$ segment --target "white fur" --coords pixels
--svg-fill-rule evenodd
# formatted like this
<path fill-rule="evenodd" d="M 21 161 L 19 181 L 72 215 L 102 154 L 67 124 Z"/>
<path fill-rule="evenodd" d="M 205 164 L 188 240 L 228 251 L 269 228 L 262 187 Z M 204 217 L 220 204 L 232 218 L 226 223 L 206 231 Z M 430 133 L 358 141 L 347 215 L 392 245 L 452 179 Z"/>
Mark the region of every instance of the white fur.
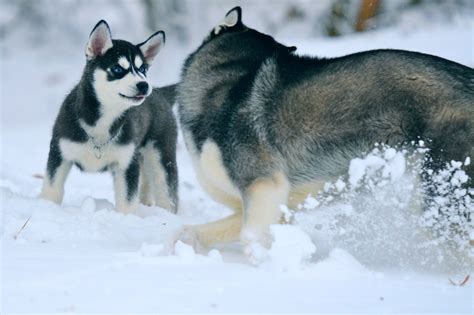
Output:
<path fill-rule="evenodd" d="M 241 228 L 242 218 L 242 205 L 239 191 L 231 181 L 223 164 L 221 152 L 216 144 L 209 140 L 204 143 L 200 155 L 195 146 L 189 131 L 184 130 L 183 134 L 199 181 L 204 190 L 215 200 L 227 206 L 236 212 L 235 214 L 214 222 L 193 226 L 185 226 L 179 237 L 184 241 L 194 246 L 202 245 L 207 246 L 219 243 L 229 242 L 238 240 Z"/>
<path fill-rule="evenodd" d="M 241 210 L 241 202 L 240 193 L 238 189 L 231 181 L 223 164 L 221 152 L 216 144 L 208 139 L 204 144 L 200 153 L 197 151 L 189 131 L 183 130 L 184 137 L 198 180 L 205 191 L 214 199 L 219 202 L 224 204 L 230 208 L 236 210 Z"/>
<path fill-rule="evenodd" d="M 143 159 L 141 167 L 141 179 L 140 198 L 142 203 L 149 206 L 156 205 L 163 208 L 171 210 L 174 206 L 169 195 L 168 186 L 166 179 L 166 174 L 165 170 L 159 161 L 161 160 L 160 153 L 154 148 L 152 143 L 148 143 L 146 146 L 140 149 Z"/>
<path fill-rule="evenodd" d="M 269 178 L 258 179 L 242 192 L 232 183 L 222 159 L 222 154 L 217 144 L 209 140 L 205 141 L 199 154 L 189 130 L 183 129 L 184 138 L 200 183 L 204 189 L 212 198 L 234 210 L 235 214 L 217 221 L 199 225 L 184 227 L 180 235 L 180 239 L 195 246 L 202 245 L 206 246 L 239 240 L 243 241 L 246 246 L 246 252 L 254 262 L 258 262 L 259 253 L 255 252 L 254 248 L 261 249 L 261 245 L 268 246 L 270 242 L 269 226 L 279 222 L 282 214 L 280 207 L 289 203 L 293 206 L 303 200 L 311 192 L 317 192 L 322 186 L 322 182 L 315 182 L 291 188 L 289 181 L 283 173 L 277 173 Z M 245 199 L 245 206 L 241 201 Z"/>
<path fill-rule="evenodd" d="M 226 27 L 234 27 L 239 21 L 239 17 L 238 12 L 237 10 L 233 10 L 227 14 L 224 20 L 216 26 L 213 30 L 214 34 L 217 35 Z"/>
<path fill-rule="evenodd" d="M 127 59 L 127 58 L 122 56 L 122 57 L 119 58 L 118 63 L 121 67 L 128 70 L 130 67 L 130 63 Z"/>
<path fill-rule="evenodd" d="M 40 196 L 41 198 L 49 200 L 58 204 L 61 204 L 64 194 L 64 185 L 71 168 L 72 163 L 67 161 L 63 161 L 59 167 L 56 170 L 54 177 L 50 180 L 49 176 L 45 176 L 42 189 Z"/>
<path fill-rule="evenodd" d="M 102 106 L 102 111 L 113 112 L 120 114 L 127 109 L 133 106 L 137 106 L 142 104 L 144 100 L 136 101 L 124 98 L 120 94 L 131 97 L 135 96 L 137 93 L 136 84 L 143 81 L 143 78 L 131 72 L 130 72 L 119 80 L 108 81 L 106 72 L 98 68 L 94 73 L 94 86 L 97 97 Z M 149 89 L 147 96 L 150 94 L 152 89 Z M 114 116 L 118 118 L 118 115 Z"/>
<path fill-rule="evenodd" d="M 205 224 L 185 227 L 179 236 L 181 240 L 195 246 L 203 245 L 207 246 L 219 243 L 229 242 L 238 240 L 241 228 L 242 220 L 242 203 L 239 191 L 231 181 L 223 164 L 221 152 L 216 144 L 209 140 L 204 143 L 201 153 L 198 152 L 192 139 L 190 132 L 184 129 L 183 132 L 184 138 L 194 166 L 198 180 L 205 191 L 215 200 L 234 210 L 235 214 L 217 221 Z"/>
<path fill-rule="evenodd" d="M 61 152 L 65 160 L 76 162 L 80 163 L 84 171 L 92 172 L 96 172 L 101 170 L 108 166 L 113 168 L 114 179 L 115 203 L 117 210 L 124 213 L 129 213 L 135 210 L 138 200 L 137 195 L 129 202 L 127 198 L 127 188 L 124 172 L 129 165 L 134 154 L 135 148 L 135 144 L 122 145 L 118 145 L 111 143 L 102 148 L 102 155 L 99 159 L 95 154 L 94 149 L 94 144 L 91 139 L 85 143 L 72 142 L 66 139 L 60 139 L 59 143 Z M 64 180 L 61 185 L 57 182 L 56 191 L 63 191 Z"/>
<path fill-rule="evenodd" d="M 238 23 L 239 19 L 238 11 L 236 10 L 232 10 L 234 11 L 229 12 L 226 16 L 223 23 L 225 26 L 232 27 L 236 25 Z"/>
<path fill-rule="evenodd" d="M 90 140 L 84 143 L 75 142 L 62 138 L 59 142 L 60 148 L 64 159 L 80 163 L 84 170 L 88 172 L 96 172 L 101 170 L 110 165 L 114 165 L 121 169 L 126 169 L 128 166 L 133 156 L 135 148 L 135 144 L 118 145 L 111 143 L 102 148 L 102 154 L 101 158 L 97 158 L 94 151 L 94 143 Z"/>
<path fill-rule="evenodd" d="M 222 155 L 217 145 L 212 140 L 207 140 L 202 147 L 197 167 L 199 170 L 198 172 L 200 179 L 208 185 L 214 186 L 219 188 L 227 193 L 235 196 L 239 196 L 239 191 L 231 181 L 223 164 Z"/>
<path fill-rule="evenodd" d="M 136 69 L 139 69 L 143 64 L 143 60 L 137 55 L 134 60 L 134 64 Z"/>
<path fill-rule="evenodd" d="M 290 188 L 290 184 L 284 173 L 278 173 L 269 178 L 260 179 L 251 184 L 244 193 L 246 202 L 244 212 L 244 221 L 241 236 L 243 242 L 251 247 L 252 243 L 256 242 L 268 248 L 271 243 L 269 227 L 270 225 L 279 223 L 282 213 L 280 209 L 280 205 L 286 205 L 289 196 Z M 251 250 L 248 254 L 252 255 Z"/>

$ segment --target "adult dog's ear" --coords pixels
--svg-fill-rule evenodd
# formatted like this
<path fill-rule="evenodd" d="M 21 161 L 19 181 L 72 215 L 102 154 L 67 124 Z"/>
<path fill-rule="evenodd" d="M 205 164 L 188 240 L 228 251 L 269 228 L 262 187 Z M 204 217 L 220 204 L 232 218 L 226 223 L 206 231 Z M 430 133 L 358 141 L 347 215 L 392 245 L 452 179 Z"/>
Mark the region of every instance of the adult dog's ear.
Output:
<path fill-rule="evenodd" d="M 228 11 L 222 24 L 223 25 L 228 27 L 231 28 L 242 24 L 242 10 L 240 6 L 236 6 L 238 7 L 235 7 L 229 11 Z"/>
<path fill-rule="evenodd" d="M 149 37 L 146 41 L 142 43 L 137 45 L 137 46 L 141 51 L 144 57 L 147 64 L 151 64 L 158 53 L 161 50 L 165 43 L 165 35 L 164 31 L 158 31 Z"/>
<path fill-rule="evenodd" d="M 227 12 L 223 21 L 216 26 L 213 30 L 213 34 L 215 35 L 219 35 L 221 33 L 225 30 L 230 30 L 235 29 L 242 26 L 242 12 L 241 8 L 238 6 Z"/>
<path fill-rule="evenodd" d="M 107 50 L 113 46 L 111 33 L 108 25 L 105 20 L 100 20 L 93 29 L 90 35 L 89 40 L 86 47 L 86 59 L 91 60 L 97 57 L 105 54 Z"/>

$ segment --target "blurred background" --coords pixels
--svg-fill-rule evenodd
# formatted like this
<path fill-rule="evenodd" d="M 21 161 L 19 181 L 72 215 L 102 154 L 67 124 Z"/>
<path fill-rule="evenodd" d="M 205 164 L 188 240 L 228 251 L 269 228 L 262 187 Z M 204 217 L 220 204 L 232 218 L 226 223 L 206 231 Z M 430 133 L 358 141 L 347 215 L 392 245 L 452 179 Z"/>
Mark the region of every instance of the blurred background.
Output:
<path fill-rule="evenodd" d="M 243 20 L 246 25 L 272 35 L 280 42 L 298 47 L 297 53 L 323 57 L 337 56 L 364 50 L 382 48 L 395 48 L 413 50 L 433 54 L 474 67 L 473 45 L 474 39 L 474 0 L 251 0 L 0 0 L 0 77 L 2 137 L 8 128 L 12 129 L 22 125 L 37 122 L 50 128 L 65 95 L 79 81 L 85 61 L 84 50 L 89 35 L 96 22 L 103 18 L 109 23 L 113 37 L 140 43 L 157 30 L 166 31 L 167 43 L 150 69 L 149 78 L 155 86 L 178 82 L 180 69 L 187 55 L 195 49 L 214 26 L 222 20 L 227 11 L 237 5 L 243 8 Z"/>
<path fill-rule="evenodd" d="M 248 0 L 63 0 L 1 0 L 0 41 L 7 41 L 20 35 L 22 39 L 17 42 L 34 46 L 43 45 L 49 40 L 69 46 L 85 40 L 89 31 L 99 19 L 106 19 L 112 27 L 115 33 L 123 37 L 140 40 L 147 34 L 163 28 L 167 33 L 170 41 L 184 45 L 191 43 L 196 44 L 211 27 L 220 20 L 227 11 L 238 4 L 244 8 L 244 21 L 253 27 L 278 37 L 309 38 L 346 36 L 355 32 L 365 32 L 400 25 L 407 29 L 413 30 L 427 24 L 455 21 L 459 16 L 472 17 L 474 2 L 470 0 Z"/>
<path fill-rule="evenodd" d="M 406 34 L 435 25 L 443 24 L 447 26 L 466 22 L 465 27 L 473 29 L 472 18 L 474 14 L 474 1 L 469 0 L 294 0 L 42 0 L 0 0 L 0 44 L 2 59 L 6 58 L 20 50 L 24 52 L 38 51 L 45 48 L 57 57 L 83 49 L 92 28 L 99 19 L 106 19 L 111 27 L 113 36 L 126 39 L 138 43 L 157 30 L 164 30 L 167 35 L 167 48 L 164 53 L 177 66 L 192 48 L 197 46 L 210 29 L 221 20 L 227 11 L 237 5 L 242 6 L 244 23 L 252 27 L 270 34 L 282 41 L 295 42 L 325 38 L 342 38 L 356 34 L 394 28 Z M 170 80 L 160 78 L 159 82 L 167 82 L 177 79 L 175 74 Z"/>

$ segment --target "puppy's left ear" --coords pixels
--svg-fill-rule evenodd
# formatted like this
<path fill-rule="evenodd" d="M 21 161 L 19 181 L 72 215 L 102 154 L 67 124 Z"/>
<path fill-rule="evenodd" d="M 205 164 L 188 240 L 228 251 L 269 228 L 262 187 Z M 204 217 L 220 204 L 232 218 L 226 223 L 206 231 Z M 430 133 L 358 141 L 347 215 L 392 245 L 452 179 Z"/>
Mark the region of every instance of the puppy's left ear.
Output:
<path fill-rule="evenodd" d="M 147 63 L 150 64 L 152 63 L 155 57 L 165 44 L 165 33 L 162 31 L 158 31 L 151 36 L 144 42 L 137 45 L 137 46 L 141 51 Z"/>

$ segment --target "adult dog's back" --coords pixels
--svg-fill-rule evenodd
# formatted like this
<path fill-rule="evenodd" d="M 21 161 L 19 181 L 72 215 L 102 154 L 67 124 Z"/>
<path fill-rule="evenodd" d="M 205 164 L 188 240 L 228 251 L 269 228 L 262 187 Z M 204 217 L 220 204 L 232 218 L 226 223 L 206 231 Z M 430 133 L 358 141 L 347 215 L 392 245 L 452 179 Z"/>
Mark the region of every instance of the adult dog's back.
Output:
<path fill-rule="evenodd" d="M 241 9 L 236 8 L 228 12 L 223 23 L 217 26 L 199 48 L 186 60 L 178 93 L 179 111 L 186 142 L 195 163 L 197 174 L 204 188 L 217 200 L 237 210 L 233 216 L 209 224 L 187 228 L 183 237 L 209 245 L 218 242 L 242 239 L 247 243 L 268 241 L 268 226 L 280 219 L 279 204 L 295 204 L 309 193 L 317 191 L 324 182 L 346 173 L 351 159 L 371 150 L 375 143 L 403 145 L 422 138 L 428 143 L 435 168 L 445 161 L 462 160 L 474 155 L 474 70 L 438 57 L 413 52 L 390 50 L 370 51 L 333 59 L 319 59 L 294 55 L 295 48 L 282 45 L 269 36 L 246 27 L 241 21 Z M 474 177 L 474 169 L 472 164 L 466 169 L 469 175 Z"/>
<path fill-rule="evenodd" d="M 472 69 L 434 56 L 411 52 L 392 50 L 378 50 L 355 54 L 340 58 L 323 60 L 286 54 L 271 56 L 263 62 L 253 82 L 253 91 L 267 95 L 262 99 L 246 101 L 253 109 L 251 116 L 257 111 L 262 119 L 254 122 L 267 132 L 267 136 L 286 158 L 291 177 L 297 181 L 301 178 L 318 176 L 326 179 L 346 173 L 349 160 L 372 148 L 375 142 L 397 145 L 405 144 L 418 139 L 428 140 L 435 163 L 453 160 L 463 160 L 474 153 L 474 75 Z M 290 152 L 298 152 L 299 156 L 293 160 Z M 472 177 L 474 170 L 471 166 L 468 171 Z M 288 150 L 288 145 L 293 146 L 292 150 Z"/>

